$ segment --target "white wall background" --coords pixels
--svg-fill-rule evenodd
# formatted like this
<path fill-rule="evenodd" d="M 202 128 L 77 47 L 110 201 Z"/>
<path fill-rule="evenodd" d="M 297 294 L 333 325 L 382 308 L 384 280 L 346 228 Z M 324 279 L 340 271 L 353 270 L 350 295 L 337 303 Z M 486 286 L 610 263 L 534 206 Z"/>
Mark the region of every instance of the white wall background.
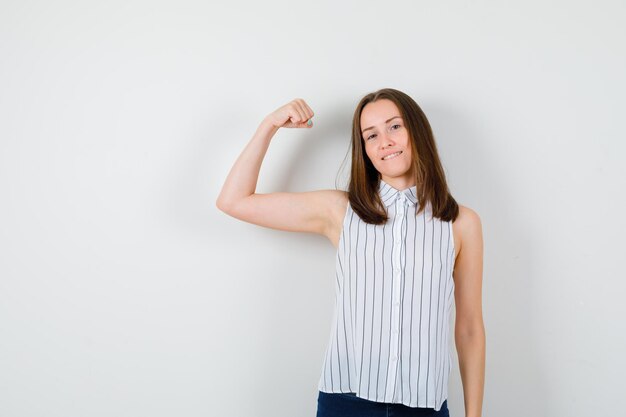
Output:
<path fill-rule="evenodd" d="M 279 132 L 269 149 L 260 177 L 257 192 L 312 190 L 345 186 L 350 121 L 355 104 L 366 93 L 385 86 L 401 89 L 415 98 L 430 119 L 455 198 L 481 215 L 485 242 L 483 298 L 488 350 L 483 416 L 560 416 L 617 415 L 626 365 L 624 282 L 625 183 L 626 5 L 621 1 L 339 1 L 335 2 L 251 1 L 1 1 L 0 13 L 0 415 L 9 417 L 128 416 L 314 416 L 317 388 L 334 305 L 334 247 L 322 237 L 276 231 L 239 222 L 216 210 L 215 201 L 229 169 L 265 115 L 296 96 L 306 99 L 316 113 L 313 130 Z M 464 416 L 458 362 L 452 370 L 449 403 L 452 417 Z"/>

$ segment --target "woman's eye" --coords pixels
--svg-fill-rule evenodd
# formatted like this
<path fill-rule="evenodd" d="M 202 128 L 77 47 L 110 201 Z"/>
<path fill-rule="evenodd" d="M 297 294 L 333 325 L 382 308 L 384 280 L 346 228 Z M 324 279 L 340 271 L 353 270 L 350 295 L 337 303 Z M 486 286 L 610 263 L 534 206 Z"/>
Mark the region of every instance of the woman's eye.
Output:
<path fill-rule="evenodd" d="M 392 126 L 392 129 L 396 129 L 401 127 L 401 125 L 397 124 L 396 124 Z"/>
<path fill-rule="evenodd" d="M 377 134 L 373 134 L 367 137 L 368 140 L 375 137 L 376 135 Z"/>

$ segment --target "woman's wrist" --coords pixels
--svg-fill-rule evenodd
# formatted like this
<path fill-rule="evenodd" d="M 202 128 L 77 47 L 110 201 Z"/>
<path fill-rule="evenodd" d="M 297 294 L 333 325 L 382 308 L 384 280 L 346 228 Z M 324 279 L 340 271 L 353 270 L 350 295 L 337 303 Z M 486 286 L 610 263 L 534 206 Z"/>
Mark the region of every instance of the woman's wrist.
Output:
<path fill-rule="evenodd" d="M 274 125 L 269 116 L 266 116 L 262 121 L 259 126 L 258 130 L 260 130 L 271 133 L 272 135 L 277 132 L 280 128 L 280 127 Z"/>

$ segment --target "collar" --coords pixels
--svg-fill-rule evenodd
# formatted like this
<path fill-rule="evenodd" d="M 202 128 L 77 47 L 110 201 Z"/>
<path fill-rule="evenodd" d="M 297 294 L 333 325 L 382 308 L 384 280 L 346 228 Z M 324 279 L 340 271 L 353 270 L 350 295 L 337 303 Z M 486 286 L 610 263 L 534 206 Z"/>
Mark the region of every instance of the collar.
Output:
<path fill-rule="evenodd" d="M 416 186 L 411 187 L 403 190 L 397 190 L 387 183 L 380 179 L 379 189 L 379 193 L 383 204 L 387 207 L 391 206 L 397 199 L 401 199 L 405 202 L 410 205 L 416 205 L 417 201 L 416 190 Z"/>

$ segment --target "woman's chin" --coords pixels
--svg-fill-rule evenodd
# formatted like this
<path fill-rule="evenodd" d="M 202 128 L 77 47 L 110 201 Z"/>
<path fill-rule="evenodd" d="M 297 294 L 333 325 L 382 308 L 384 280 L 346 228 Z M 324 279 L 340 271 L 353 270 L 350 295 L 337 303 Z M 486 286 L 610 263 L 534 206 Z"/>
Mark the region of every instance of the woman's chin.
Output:
<path fill-rule="evenodd" d="M 400 169 L 402 168 L 394 169 L 388 169 L 388 168 L 383 170 L 379 170 L 379 173 L 384 177 L 392 177 L 410 176 L 410 169 Z"/>

